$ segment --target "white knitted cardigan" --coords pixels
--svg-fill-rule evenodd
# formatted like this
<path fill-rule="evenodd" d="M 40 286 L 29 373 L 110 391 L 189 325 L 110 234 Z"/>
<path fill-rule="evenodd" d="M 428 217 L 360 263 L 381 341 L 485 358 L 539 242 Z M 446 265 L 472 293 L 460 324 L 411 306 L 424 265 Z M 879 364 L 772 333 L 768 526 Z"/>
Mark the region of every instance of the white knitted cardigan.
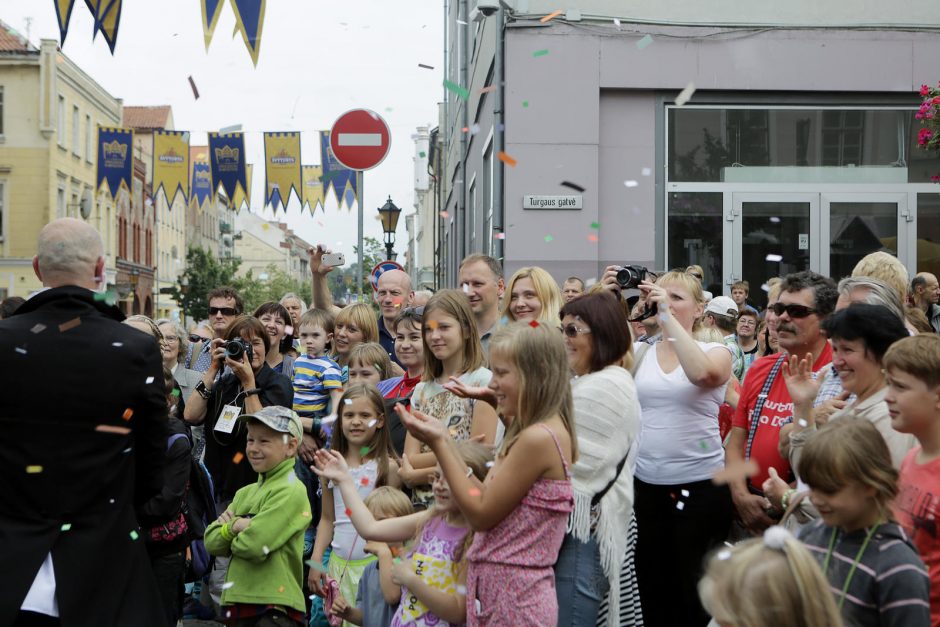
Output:
<path fill-rule="evenodd" d="M 605 369 L 572 379 L 575 419 L 575 430 L 578 440 L 578 459 L 572 468 L 572 481 L 575 505 L 567 529 L 578 541 L 587 542 L 591 536 L 591 499 L 605 488 L 614 477 L 618 464 L 627 456 L 627 461 L 615 483 L 601 500 L 598 522 L 594 534 L 599 546 L 601 564 L 610 583 L 608 625 L 619 625 L 619 574 L 625 554 L 629 523 L 632 515 L 634 497 L 633 480 L 638 437 L 640 430 L 640 407 L 633 377 L 620 366 L 609 366 Z"/>

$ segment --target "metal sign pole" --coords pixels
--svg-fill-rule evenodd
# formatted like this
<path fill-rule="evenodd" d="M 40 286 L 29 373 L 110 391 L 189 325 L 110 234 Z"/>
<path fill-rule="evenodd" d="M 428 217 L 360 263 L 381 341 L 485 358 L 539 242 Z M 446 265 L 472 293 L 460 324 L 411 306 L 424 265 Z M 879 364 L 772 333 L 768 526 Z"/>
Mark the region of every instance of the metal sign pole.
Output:
<path fill-rule="evenodd" d="M 364 302 L 363 297 L 363 278 L 364 268 L 363 264 L 365 259 L 363 246 L 364 186 L 363 188 L 364 174 L 361 169 L 356 172 L 357 179 L 358 201 L 358 253 L 357 284 L 358 302 Z"/>

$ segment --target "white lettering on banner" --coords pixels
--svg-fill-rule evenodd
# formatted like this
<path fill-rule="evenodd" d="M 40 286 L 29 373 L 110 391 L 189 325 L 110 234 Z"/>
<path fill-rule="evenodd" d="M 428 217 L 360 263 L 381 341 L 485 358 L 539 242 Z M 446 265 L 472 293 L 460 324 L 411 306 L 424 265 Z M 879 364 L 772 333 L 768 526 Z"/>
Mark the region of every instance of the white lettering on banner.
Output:
<path fill-rule="evenodd" d="M 382 135 L 379 133 L 339 133 L 337 142 L 339 146 L 361 146 L 382 147 Z"/>

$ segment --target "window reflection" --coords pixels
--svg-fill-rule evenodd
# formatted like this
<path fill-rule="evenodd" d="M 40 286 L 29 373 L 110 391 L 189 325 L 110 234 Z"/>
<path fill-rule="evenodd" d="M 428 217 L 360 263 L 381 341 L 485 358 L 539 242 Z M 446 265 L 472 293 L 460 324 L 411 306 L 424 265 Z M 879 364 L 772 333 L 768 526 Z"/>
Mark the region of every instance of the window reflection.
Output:
<path fill-rule="evenodd" d="M 669 193 L 668 224 L 668 268 L 684 268 L 690 265 L 701 265 L 704 271 L 703 287 L 716 295 L 722 293 L 721 284 L 723 275 L 722 260 L 722 193 L 696 193 Z"/>
<path fill-rule="evenodd" d="M 940 194 L 934 193 L 918 194 L 917 215 L 917 272 L 929 272 L 940 276 Z"/>

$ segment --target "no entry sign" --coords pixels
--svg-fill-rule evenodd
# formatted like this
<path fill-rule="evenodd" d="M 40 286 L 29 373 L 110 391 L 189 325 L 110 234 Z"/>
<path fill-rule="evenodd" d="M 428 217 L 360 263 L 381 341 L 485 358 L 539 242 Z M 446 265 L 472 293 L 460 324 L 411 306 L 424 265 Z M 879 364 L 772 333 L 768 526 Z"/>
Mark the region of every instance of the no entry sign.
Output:
<path fill-rule="evenodd" d="M 379 115 L 372 111 L 364 109 L 355 109 L 345 113 L 338 118 L 332 127 L 330 135 L 330 142 L 332 151 L 337 160 L 346 167 L 353 170 L 368 170 L 380 164 L 388 153 L 390 146 L 390 132 L 387 124 Z"/>

